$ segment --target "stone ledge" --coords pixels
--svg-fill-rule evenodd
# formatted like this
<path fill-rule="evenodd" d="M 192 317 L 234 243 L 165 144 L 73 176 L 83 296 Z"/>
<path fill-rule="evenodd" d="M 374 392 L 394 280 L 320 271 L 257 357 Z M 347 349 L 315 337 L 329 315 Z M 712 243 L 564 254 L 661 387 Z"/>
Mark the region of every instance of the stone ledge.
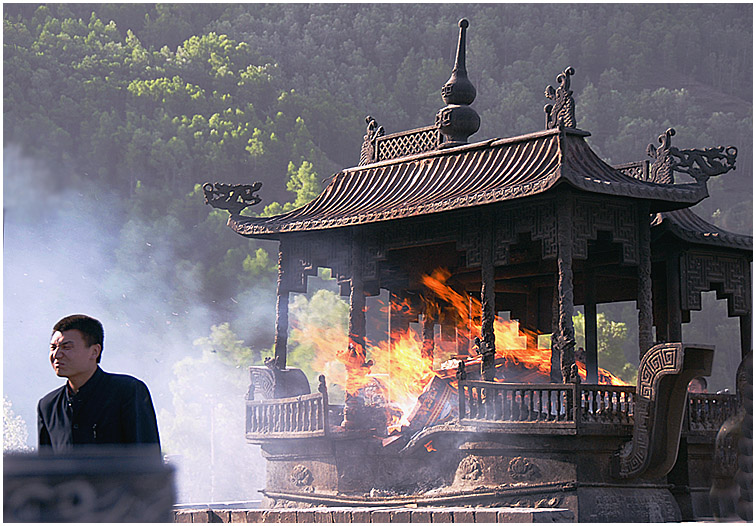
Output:
<path fill-rule="evenodd" d="M 574 522 L 575 518 L 571 510 L 556 508 L 525 508 L 423 507 L 418 508 L 402 507 L 393 508 L 383 507 L 361 508 L 333 507 L 304 508 L 232 510 L 212 509 L 174 511 L 174 523 L 208 523 L 212 522 L 235 523 L 430 523 L 521 523 Z"/>

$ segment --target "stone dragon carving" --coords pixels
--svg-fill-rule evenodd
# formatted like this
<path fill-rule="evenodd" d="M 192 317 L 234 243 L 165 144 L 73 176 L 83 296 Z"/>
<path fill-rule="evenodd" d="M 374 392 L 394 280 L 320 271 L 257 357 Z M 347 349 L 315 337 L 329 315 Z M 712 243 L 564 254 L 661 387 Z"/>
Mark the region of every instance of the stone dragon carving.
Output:
<path fill-rule="evenodd" d="M 671 469 L 677 457 L 679 441 L 687 397 L 687 385 L 693 377 L 710 375 L 714 351 L 713 347 L 678 343 L 663 343 L 652 347 L 644 356 L 639 366 L 636 393 L 633 439 L 625 444 L 612 458 L 611 473 L 614 478 L 628 479 L 639 477 L 656 478 L 665 476 Z"/>
<path fill-rule="evenodd" d="M 366 133 L 363 138 L 363 144 L 361 149 L 359 167 L 375 161 L 376 159 L 376 153 L 375 148 L 377 138 L 384 135 L 384 128 L 378 125 L 377 121 L 372 117 L 369 114 L 365 119 L 367 125 L 366 129 Z"/>
<path fill-rule="evenodd" d="M 544 107 L 544 111 L 546 114 L 546 129 L 550 129 L 562 126 L 573 128 L 576 126 L 575 111 L 575 105 L 573 97 L 573 93 L 570 89 L 570 78 L 576 71 L 570 66 L 557 76 L 556 80 L 559 85 L 556 89 L 550 85 L 546 87 L 544 95 L 548 98 L 554 101 L 554 104 L 549 104 Z"/>
<path fill-rule="evenodd" d="M 203 185 L 203 189 L 205 197 L 205 203 L 210 205 L 215 208 L 227 210 L 233 215 L 238 215 L 246 208 L 258 204 L 262 199 L 254 193 L 258 191 L 262 188 L 262 182 L 256 182 L 252 184 L 243 184 L 235 185 L 223 183 L 210 183 L 208 182 Z"/>
<path fill-rule="evenodd" d="M 674 171 L 690 175 L 698 184 L 703 184 L 711 177 L 721 175 L 735 169 L 735 163 L 738 152 L 736 146 L 720 146 L 701 149 L 679 149 L 671 145 L 671 137 L 675 135 L 675 130 L 670 128 L 658 137 L 659 147 L 649 144 L 646 151 L 654 160 L 649 170 L 649 179 L 653 182 L 664 184 L 674 184 Z"/>

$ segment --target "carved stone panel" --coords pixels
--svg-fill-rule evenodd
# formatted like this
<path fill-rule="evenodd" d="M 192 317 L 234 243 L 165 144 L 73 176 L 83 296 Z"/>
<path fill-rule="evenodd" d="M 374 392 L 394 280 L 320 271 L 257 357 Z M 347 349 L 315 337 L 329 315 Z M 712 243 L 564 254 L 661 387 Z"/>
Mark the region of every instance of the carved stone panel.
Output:
<path fill-rule="evenodd" d="M 473 455 L 470 455 L 463 458 L 458 465 L 457 474 L 462 480 L 471 481 L 477 481 L 483 476 L 483 468 L 481 459 Z"/>
<path fill-rule="evenodd" d="M 722 255 L 718 255 L 695 252 L 685 252 L 681 258 L 681 309 L 686 310 L 701 310 L 701 292 L 716 290 L 718 298 L 727 297 L 728 316 L 738 316 L 750 314 L 751 308 L 750 264 L 746 258 Z"/>
<path fill-rule="evenodd" d="M 304 465 L 298 464 L 293 467 L 290 474 L 290 480 L 293 485 L 299 487 L 303 487 L 310 486 L 313 481 L 313 476 L 311 471 Z"/>
<path fill-rule="evenodd" d="M 172 510 L 175 500 L 173 467 L 163 463 L 160 454 L 129 448 L 100 445 L 94 449 L 81 449 L 58 455 L 14 454 L 3 455 L 3 522 L 49 523 L 117 523 L 130 522 L 135 523 L 172 522 Z"/>
<path fill-rule="evenodd" d="M 622 245 L 622 252 L 623 262 L 629 264 L 636 264 L 638 260 L 638 238 L 637 211 L 634 203 L 608 202 L 606 200 L 588 199 L 579 196 L 575 201 L 575 207 L 573 219 L 574 233 L 573 257 L 577 259 L 588 259 L 587 241 L 597 239 L 597 234 L 599 230 L 611 232 L 613 241 Z"/>
<path fill-rule="evenodd" d="M 530 233 L 532 239 L 542 241 L 542 258 L 547 259 L 555 258 L 557 254 L 557 236 L 555 204 L 552 200 L 531 205 L 520 207 L 516 209 L 503 209 L 496 212 L 494 220 L 494 264 L 499 265 L 506 265 L 509 261 L 509 247 L 517 242 L 518 235 L 522 233 Z"/>
<path fill-rule="evenodd" d="M 305 293 L 307 289 L 307 277 L 317 275 L 318 267 L 332 268 L 333 277 L 341 280 L 347 279 L 351 272 L 352 257 L 351 250 L 351 237 L 344 232 L 327 232 L 317 235 L 292 238 L 286 244 L 286 251 L 285 266 L 283 275 L 286 289 L 293 292 Z"/>
<path fill-rule="evenodd" d="M 457 245 L 458 249 L 466 252 L 466 265 L 469 267 L 478 267 L 481 263 L 480 235 L 478 227 L 479 223 L 477 216 L 468 216 L 461 223 L 458 233 Z"/>
<path fill-rule="evenodd" d="M 515 457 L 510 460 L 507 470 L 512 479 L 516 481 L 522 481 L 535 480 L 539 478 L 541 474 L 537 465 L 529 459 L 522 457 Z"/>
<path fill-rule="evenodd" d="M 663 343 L 650 348 L 642 359 L 638 369 L 638 377 L 636 389 L 633 439 L 622 446 L 613 456 L 611 466 L 612 477 L 623 478 L 646 477 L 650 479 L 666 476 L 672 468 L 677 456 L 684 411 L 687 405 L 686 392 L 688 383 L 694 376 L 708 376 L 711 372 L 711 366 L 714 353 L 713 347 L 686 345 L 679 343 Z"/>

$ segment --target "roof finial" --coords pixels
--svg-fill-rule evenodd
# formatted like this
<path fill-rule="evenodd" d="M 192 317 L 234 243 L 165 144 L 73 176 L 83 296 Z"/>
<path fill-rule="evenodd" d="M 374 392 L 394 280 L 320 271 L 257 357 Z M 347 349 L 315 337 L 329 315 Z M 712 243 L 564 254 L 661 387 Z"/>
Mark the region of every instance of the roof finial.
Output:
<path fill-rule="evenodd" d="M 451 76 L 442 89 L 442 98 L 446 104 L 470 105 L 476 97 L 476 90 L 472 83 L 468 79 L 466 67 L 466 30 L 469 26 L 469 22 L 465 19 L 461 19 L 458 24 L 460 29 L 455 64 Z"/>
<path fill-rule="evenodd" d="M 474 100 L 476 96 L 476 89 L 468 78 L 466 68 L 466 30 L 469 26 L 469 22 L 465 19 L 461 19 L 458 24 L 460 28 L 455 64 L 450 77 L 441 90 L 443 101 L 448 105 L 436 114 L 436 124 L 440 129 L 446 140 L 441 147 L 447 147 L 467 143 L 468 137 L 478 131 L 480 124 L 480 118 L 475 110 L 469 106 Z"/>
<path fill-rule="evenodd" d="M 559 86 L 555 89 L 550 85 L 545 88 L 545 96 L 554 101 L 554 104 L 548 104 L 543 108 L 546 115 L 546 129 L 556 128 L 562 126 L 573 128 L 576 126 L 575 113 L 575 105 L 573 97 L 573 93 L 570 89 L 570 78 L 576 71 L 569 65 L 563 72 L 558 75 L 556 79 Z"/>

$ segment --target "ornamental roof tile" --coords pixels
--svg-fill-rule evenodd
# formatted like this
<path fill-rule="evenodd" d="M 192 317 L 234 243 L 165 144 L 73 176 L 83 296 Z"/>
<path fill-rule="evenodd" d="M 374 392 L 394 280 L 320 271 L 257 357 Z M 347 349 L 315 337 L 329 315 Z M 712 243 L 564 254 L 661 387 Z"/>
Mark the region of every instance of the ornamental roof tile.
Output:
<path fill-rule="evenodd" d="M 389 160 L 346 169 L 334 175 L 328 185 L 318 197 L 303 207 L 284 214 L 266 218 L 231 215 L 228 225 L 238 233 L 250 237 L 277 238 L 284 233 L 327 229 L 407 218 L 513 200 L 541 194 L 561 184 L 567 184 L 584 192 L 649 200 L 651 212 L 662 212 L 690 206 L 709 196 L 705 184 L 658 184 L 633 178 L 613 168 L 600 159 L 583 138 L 589 133 L 569 128 L 557 128 L 513 138 L 496 139 Z"/>
<path fill-rule="evenodd" d="M 753 251 L 752 236 L 729 232 L 709 223 L 689 209 L 683 209 L 661 213 L 657 215 L 652 222 L 652 231 L 656 231 L 655 236 L 660 236 L 665 232 L 669 232 L 677 238 L 690 243 L 731 248 L 748 251 Z"/>

